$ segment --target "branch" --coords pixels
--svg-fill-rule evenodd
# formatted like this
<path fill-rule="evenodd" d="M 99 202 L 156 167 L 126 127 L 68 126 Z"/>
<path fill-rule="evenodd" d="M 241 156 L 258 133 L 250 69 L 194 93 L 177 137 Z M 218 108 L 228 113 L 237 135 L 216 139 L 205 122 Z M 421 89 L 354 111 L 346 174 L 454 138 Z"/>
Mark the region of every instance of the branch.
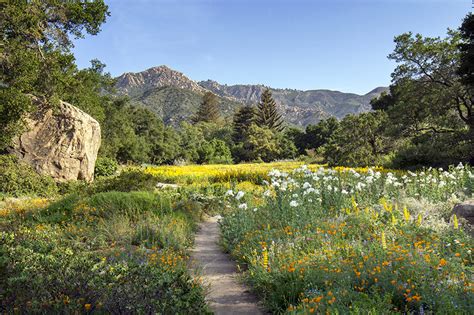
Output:
<path fill-rule="evenodd" d="M 405 58 L 409 61 L 410 61 L 416 64 L 420 69 L 422 73 L 430 79 L 433 83 L 437 83 L 443 85 L 447 87 L 451 87 L 453 85 L 436 79 L 430 74 L 429 74 L 422 64 L 417 60 L 409 57 L 405 54 Z"/>
<path fill-rule="evenodd" d="M 458 131 L 454 129 L 436 129 L 435 127 L 431 126 L 432 127 L 416 128 L 415 127 L 415 131 L 418 132 L 431 131 L 438 134 L 448 133 L 452 133 Z"/>

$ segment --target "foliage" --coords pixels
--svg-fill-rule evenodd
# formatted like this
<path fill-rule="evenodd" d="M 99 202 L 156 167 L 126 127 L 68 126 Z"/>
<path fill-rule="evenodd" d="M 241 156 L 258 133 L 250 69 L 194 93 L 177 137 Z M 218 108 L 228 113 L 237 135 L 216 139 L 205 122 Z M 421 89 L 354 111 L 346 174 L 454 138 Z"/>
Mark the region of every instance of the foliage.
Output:
<path fill-rule="evenodd" d="M 389 133 L 408 140 L 408 144 L 418 145 L 424 140 L 428 140 L 432 137 L 439 139 L 459 139 L 458 144 L 452 147 L 451 154 L 457 153 L 456 161 L 468 161 L 472 158 L 473 144 L 470 135 L 474 126 L 472 116 L 473 109 L 472 96 L 473 91 L 464 85 L 457 71 L 460 65 L 460 46 L 463 40 L 458 32 L 450 31 L 445 39 L 424 37 L 419 34 L 415 35 L 408 33 L 395 37 L 396 48 L 389 58 L 399 64 L 392 74 L 393 84 L 391 88 L 392 96 L 386 97 L 386 105 L 382 106 L 387 113 L 390 124 Z M 435 159 L 441 160 L 443 157 L 434 155 L 432 159 L 427 159 L 424 165 L 435 165 Z M 437 153 L 443 154 L 441 147 L 447 144 L 439 143 Z M 452 160 L 446 160 L 445 165 L 452 162 Z"/>
<path fill-rule="evenodd" d="M 241 106 L 233 116 L 233 133 L 232 138 L 235 143 L 241 143 L 246 140 L 246 136 L 250 127 L 255 121 L 256 115 L 254 106 Z"/>
<path fill-rule="evenodd" d="M 327 144 L 331 136 L 332 136 L 339 126 L 339 122 L 336 118 L 332 117 L 327 119 L 322 120 L 315 125 L 308 125 L 304 132 L 298 129 L 294 128 L 289 128 L 286 132 L 291 140 L 292 139 L 300 154 L 305 154 L 309 150 L 315 150 Z"/>
<path fill-rule="evenodd" d="M 114 177 L 100 178 L 96 180 L 90 188 L 91 191 L 95 192 L 118 191 L 122 192 L 141 191 L 154 191 L 156 184 L 156 180 L 149 174 L 144 173 L 137 169 L 131 168 L 123 171 L 118 175 Z"/>
<path fill-rule="evenodd" d="M 193 219 L 184 212 L 174 208 L 170 196 L 140 192 L 136 193 L 107 192 L 86 197 L 70 196 L 50 205 L 44 204 L 26 208 L 16 204 L 8 205 L 1 215 L 0 250 L 2 256 L 0 267 L 2 274 L 0 281 L 0 309 L 4 312 L 14 310 L 19 312 L 76 313 L 207 313 L 203 290 L 198 281 L 193 279 L 187 271 L 187 250 L 191 243 L 194 226 Z"/>
<path fill-rule="evenodd" d="M 207 92 L 202 96 L 202 101 L 196 114 L 193 120 L 194 123 L 201 122 L 218 122 L 220 116 L 218 104 L 218 99 L 216 95 L 211 92 Z"/>
<path fill-rule="evenodd" d="M 224 141 L 216 139 L 212 139 L 211 141 L 203 143 L 203 144 L 199 150 L 199 158 L 198 163 L 214 164 L 225 164 L 232 163 L 232 158 L 230 150 Z"/>
<path fill-rule="evenodd" d="M 275 101 L 273 98 L 270 90 L 267 89 L 262 93 L 260 102 L 257 105 L 256 117 L 255 122 L 259 127 L 263 128 L 267 128 L 274 131 L 279 132 L 284 129 L 282 115 L 278 113 Z"/>
<path fill-rule="evenodd" d="M 94 173 L 95 177 L 100 176 L 109 176 L 113 175 L 117 172 L 118 166 L 117 162 L 114 160 L 109 158 L 103 157 L 99 157 L 96 161 Z"/>
<path fill-rule="evenodd" d="M 83 37 L 85 33 L 94 35 L 98 33 L 108 14 L 107 7 L 102 0 L 88 1 L 74 1 L 62 2 L 50 1 L 15 1 L 3 2 L 0 6 L 0 25 L 3 43 L 0 48 L 0 62 L 2 70 L 0 76 L 1 88 L 1 99 L 0 116 L 2 117 L 0 150 L 4 148 L 10 144 L 13 137 L 21 131 L 22 119 L 23 115 L 34 109 L 25 95 L 29 94 L 41 98 L 46 104 L 55 105 L 59 99 L 73 98 L 73 94 L 79 92 L 87 92 L 87 89 L 70 90 L 77 86 L 83 86 L 82 72 L 77 70 L 71 50 L 73 45 L 71 37 L 78 38 Z"/>
<path fill-rule="evenodd" d="M 380 172 L 373 169 L 357 170 L 343 168 L 323 169 L 313 172 L 304 167 L 289 173 L 274 170 L 263 194 L 238 194 L 230 190 L 226 200 L 235 210 L 224 217 L 221 228 L 224 245 L 238 261 L 246 266 L 245 279 L 264 300 L 265 304 L 272 313 L 304 314 L 315 313 L 468 313 L 473 306 L 473 294 L 471 289 L 472 267 L 472 238 L 461 229 L 451 216 L 452 205 L 461 199 L 473 197 L 474 169 L 460 165 L 447 171 L 431 169 L 418 173 Z"/>
<path fill-rule="evenodd" d="M 461 80 L 468 88 L 472 89 L 474 82 L 474 48 L 472 44 L 472 39 L 474 35 L 474 14 L 468 13 L 463 22 L 460 28 L 460 35 L 463 41 L 459 46 L 460 50 L 460 64 L 457 73 L 461 76 Z"/>
<path fill-rule="evenodd" d="M 339 128 L 334 131 L 325 147 L 324 155 L 330 165 L 335 165 L 356 166 L 361 165 L 366 166 L 383 165 L 383 156 L 388 152 L 389 142 L 386 137 L 383 136 L 382 129 L 385 125 L 386 119 L 386 115 L 382 112 L 371 112 L 357 115 L 347 115 L 339 124 Z"/>
<path fill-rule="evenodd" d="M 27 195 L 32 195 L 45 197 L 57 194 L 58 189 L 55 183 L 51 177 L 43 175 L 39 175 L 32 167 L 25 163 L 19 161 L 18 157 L 11 155 L 0 155 L 0 193 L 16 197 Z"/>

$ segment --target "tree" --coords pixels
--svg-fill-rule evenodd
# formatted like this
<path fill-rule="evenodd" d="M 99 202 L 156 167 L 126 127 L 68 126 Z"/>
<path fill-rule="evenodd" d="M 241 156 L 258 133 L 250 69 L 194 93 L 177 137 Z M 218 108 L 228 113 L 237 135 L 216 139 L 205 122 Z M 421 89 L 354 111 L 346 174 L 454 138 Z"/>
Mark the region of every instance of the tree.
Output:
<path fill-rule="evenodd" d="M 43 103 L 53 106 L 68 94 L 67 88 L 73 86 L 81 79 L 75 76 L 78 71 L 74 61 L 74 57 L 70 50 L 73 46 L 71 37 L 80 38 L 86 33 L 94 35 L 100 31 L 100 26 L 105 20 L 108 15 L 108 8 L 102 0 L 88 1 L 56 1 L 52 0 L 36 1 L 25 1 L 15 0 L 0 3 L 0 27 L 2 34 L 2 44 L 0 48 L 0 113 L 1 121 L 0 130 L 1 136 L 0 150 L 8 146 L 12 138 L 22 130 L 23 123 L 22 119 L 26 114 L 34 109 L 30 100 L 25 94 L 31 94 L 43 100 Z"/>
<path fill-rule="evenodd" d="M 326 144 L 339 126 L 338 120 L 334 117 L 330 117 L 329 119 L 322 120 L 315 125 L 308 125 L 305 130 L 304 140 L 305 144 L 305 150 L 312 149 L 317 149 L 322 146 Z"/>
<path fill-rule="evenodd" d="M 474 130 L 474 91 L 464 85 L 458 73 L 461 55 L 459 48 L 462 43 L 462 38 L 458 32 L 450 31 L 445 39 L 427 37 L 423 38 L 420 34 L 414 36 L 410 33 L 403 34 L 395 38 L 396 48 L 389 58 L 399 63 L 392 75 L 394 85 L 404 89 L 408 89 L 409 93 L 401 92 L 401 96 L 405 101 L 405 107 L 414 105 L 419 108 L 423 107 L 428 109 L 414 121 L 419 132 L 430 132 L 435 133 L 458 132 L 462 130 Z M 448 119 L 449 125 L 456 124 L 456 129 L 445 125 Z"/>
<path fill-rule="evenodd" d="M 461 81 L 469 92 L 470 98 L 470 110 L 469 121 L 470 129 L 467 137 L 470 142 L 468 145 L 470 152 L 474 152 L 474 115 L 473 111 L 474 97 L 474 15 L 470 12 L 464 20 L 460 28 L 460 31 L 463 41 L 459 46 L 460 52 L 460 64 L 457 73 L 461 76 Z M 474 153 L 471 153 L 469 164 L 474 165 Z M 465 106 L 468 110 L 469 106 Z"/>
<path fill-rule="evenodd" d="M 238 109 L 233 118 L 233 141 L 237 143 L 242 142 L 246 139 L 246 134 L 251 126 L 255 121 L 255 111 L 254 107 L 250 106 L 243 106 Z"/>
<path fill-rule="evenodd" d="M 202 103 L 201 103 L 199 108 L 193 119 L 193 123 L 204 122 L 214 122 L 214 123 L 218 122 L 220 116 L 218 103 L 219 101 L 216 95 L 211 92 L 206 92 L 203 97 Z"/>
<path fill-rule="evenodd" d="M 474 87 L 474 14 L 469 13 L 465 18 L 460 28 L 460 33 L 462 40 L 464 41 L 460 43 L 459 48 L 461 53 L 460 56 L 460 63 L 457 72 L 461 77 L 463 84 L 467 86 L 471 89 Z"/>
<path fill-rule="evenodd" d="M 386 122 L 386 114 L 383 112 L 370 112 L 356 115 L 348 115 L 341 121 L 339 126 L 325 146 L 324 154 L 326 159 L 330 165 L 361 166 L 373 166 L 383 164 L 383 157 L 388 151 L 388 141 L 383 135 L 382 129 Z"/>
<path fill-rule="evenodd" d="M 257 106 L 256 120 L 255 121 L 258 126 L 263 128 L 264 127 L 280 132 L 284 129 L 282 116 L 278 112 L 275 101 L 273 98 L 271 93 L 269 89 L 267 89 L 261 94 L 261 99 Z"/>
<path fill-rule="evenodd" d="M 232 163 L 232 158 L 231 153 L 229 148 L 224 141 L 216 139 L 212 139 L 212 140 L 204 142 L 198 150 L 199 154 L 199 158 L 198 163 L 221 164 L 225 164 Z"/>
<path fill-rule="evenodd" d="M 411 161 L 420 165 L 439 165 L 443 159 L 447 163 L 457 163 L 461 161 L 473 161 L 474 157 L 474 97 L 474 90 L 469 87 L 469 48 L 473 44 L 468 44 L 470 35 L 469 29 L 472 25 L 470 15 L 467 16 L 461 28 L 461 33 L 449 30 L 446 39 L 423 37 L 419 34 L 406 33 L 395 38 L 396 45 L 393 53 L 388 56 L 399 64 L 392 74 L 392 83 L 389 94 L 383 94 L 377 99 L 371 101 L 372 109 L 384 111 L 388 116 L 388 123 L 383 133 L 397 143 L 397 148 L 394 161 L 403 161 L 396 166 L 405 165 Z M 436 150 L 429 150 L 429 146 L 434 146 Z"/>
<path fill-rule="evenodd" d="M 248 134 L 248 139 L 243 145 L 244 150 L 246 151 L 247 159 L 250 161 L 260 161 L 269 162 L 278 158 L 280 154 L 281 150 L 279 143 L 278 138 L 275 132 L 271 129 L 267 127 L 261 127 L 255 124 L 252 124 L 249 129 Z"/>

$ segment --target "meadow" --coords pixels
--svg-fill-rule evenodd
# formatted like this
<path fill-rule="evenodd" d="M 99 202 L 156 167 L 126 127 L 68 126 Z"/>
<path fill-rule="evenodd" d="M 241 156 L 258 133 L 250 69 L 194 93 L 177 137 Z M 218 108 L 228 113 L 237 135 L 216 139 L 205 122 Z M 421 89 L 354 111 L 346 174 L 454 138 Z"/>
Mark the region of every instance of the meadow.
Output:
<path fill-rule="evenodd" d="M 319 313 L 343 314 L 347 313 L 364 314 L 408 313 L 467 314 L 474 309 L 472 239 L 461 227 L 460 219 L 451 215 L 452 205 L 473 195 L 474 173 L 471 168 L 460 165 L 446 170 L 429 169 L 419 172 L 401 172 L 397 174 L 366 169 L 356 170 L 339 168 L 338 170 L 321 168 L 316 171 L 303 167 L 289 173 L 275 170 L 270 173 L 270 180 L 264 184 L 265 190 L 261 197 L 242 192 L 228 191 L 227 200 L 235 208 L 222 221 L 223 244 L 241 265 L 247 281 L 261 297 L 272 313 L 304 314 Z"/>
<path fill-rule="evenodd" d="M 18 198 L 4 197 L 0 204 L 0 282 L 1 312 L 38 312 L 203 314 L 209 312 L 204 299 L 206 291 L 199 278 L 188 270 L 188 258 L 197 224 L 205 214 L 221 214 L 222 246 L 238 263 L 245 280 L 271 313 L 305 314 L 316 313 L 468 313 L 474 308 L 472 238 L 465 231 L 462 219 L 451 215 L 453 204 L 472 197 L 474 186 L 474 169 L 461 165 L 445 170 L 431 169 L 415 172 L 368 168 L 331 168 L 319 165 L 304 165 L 300 162 L 225 165 L 153 166 L 125 168 L 117 175 L 97 179 L 93 184 L 77 183 L 61 186 L 60 193 L 43 199 L 33 196 Z M 156 188 L 157 182 L 177 184 L 175 188 Z"/>

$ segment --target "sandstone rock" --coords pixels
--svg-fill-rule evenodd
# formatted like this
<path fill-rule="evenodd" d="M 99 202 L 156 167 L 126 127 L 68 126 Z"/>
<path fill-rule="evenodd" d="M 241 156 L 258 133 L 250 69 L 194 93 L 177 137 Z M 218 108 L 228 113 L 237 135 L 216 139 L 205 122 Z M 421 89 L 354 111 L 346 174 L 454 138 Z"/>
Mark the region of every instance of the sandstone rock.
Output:
<path fill-rule="evenodd" d="M 27 118 L 27 131 L 22 134 L 15 141 L 11 153 L 16 154 L 19 158 L 33 166 L 38 173 L 52 176 L 57 181 L 75 180 L 77 179 L 89 181 L 93 180 L 94 167 L 101 140 L 100 125 L 96 120 L 81 110 L 66 102 L 61 102 L 58 108 L 51 109 L 44 106 L 35 98 L 34 103 L 38 106 L 38 110 Z"/>

